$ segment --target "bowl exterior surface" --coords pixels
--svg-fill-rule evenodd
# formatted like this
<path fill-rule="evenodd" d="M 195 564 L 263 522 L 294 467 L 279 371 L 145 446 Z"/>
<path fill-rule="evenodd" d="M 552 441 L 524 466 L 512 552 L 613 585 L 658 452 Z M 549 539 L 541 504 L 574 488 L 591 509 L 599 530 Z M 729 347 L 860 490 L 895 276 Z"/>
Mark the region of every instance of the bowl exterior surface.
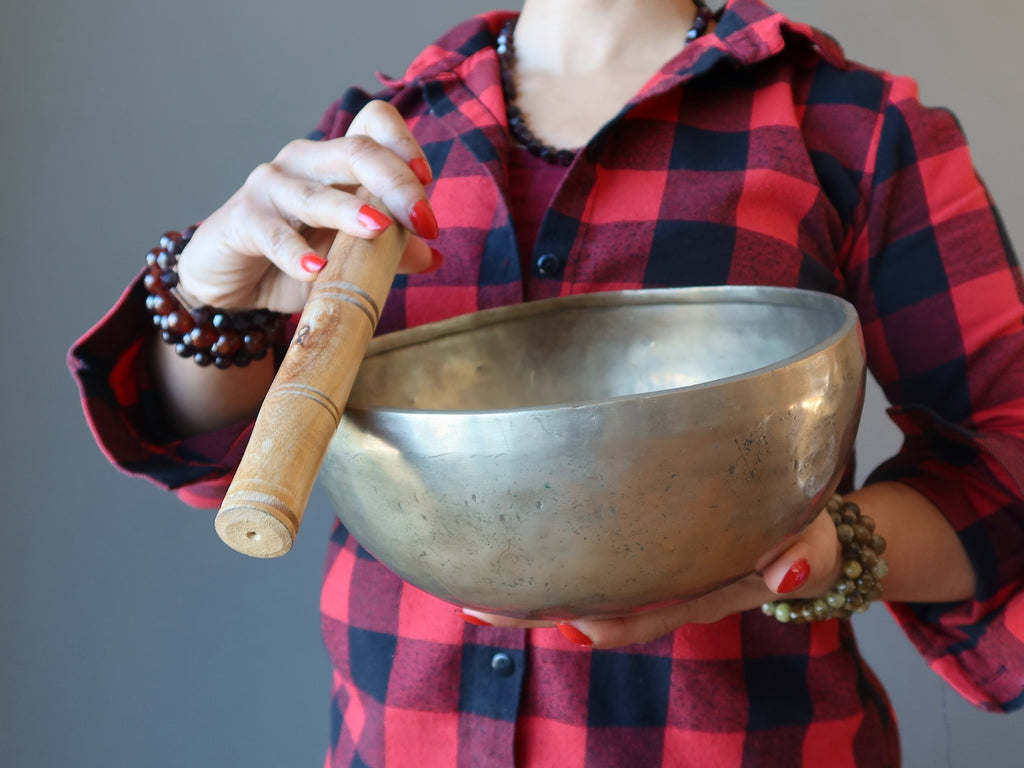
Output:
<path fill-rule="evenodd" d="M 557 619 L 619 615 L 699 595 L 750 574 L 761 557 L 804 527 L 833 493 L 852 454 L 864 393 L 865 362 L 859 326 L 850 306 L 831 296 L 789 289 L 723 288 L 644 291 L 592 295 L 593 307 L 703 305 L 716 310 L 733 303 L 812 306 L 836 326 L 807 351 L 753 371 L 691 385 L 595 400 L 496 410 L 431 410 L 351 406 L 342 418 L 319 477 L 344 525 L 365 549 L 411 584 L 455 604 L 513 617 Z M 574 297 L 482 313 L 380 337 L 367 356 L 416 347 L 428 355 L 435 341 L 507 326 L 507 317 L 542 317 L 565 307 L 587 307 L 588 297 Z M 373 390 L 372 399 L 387 400 L 385 374 L 371 370 L 366 382 L 358 382 L 353 398 L 358 404 L 360 384 Z M 514 388 L 529 389 L 529 377 L 508 373 Z M 597 367 L 615 367 L 609 358 Z"/>

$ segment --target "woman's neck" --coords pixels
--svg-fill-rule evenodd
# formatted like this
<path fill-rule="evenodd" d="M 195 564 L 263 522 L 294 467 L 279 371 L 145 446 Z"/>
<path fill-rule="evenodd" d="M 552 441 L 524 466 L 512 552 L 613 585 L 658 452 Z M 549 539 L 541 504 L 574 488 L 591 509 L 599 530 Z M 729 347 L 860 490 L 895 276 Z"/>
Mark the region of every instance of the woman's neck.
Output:
<path fill-rule="evenodd" d="M 698 11 L 691 0 L 526 0 L 514 32 L 514 77 L 516 85 L 516 104 L 522 111 L 531 130 L 543 143 L 562 148 L 582 146 L 638 92 L 657 70 L 681 50 Z"/>
<path fill-rule="evenodd" d="M 650 74 L 680 50 L 686 33 L 695 19 L 697 8 L 691 0 L 526 0 L 515 33 L 518 73 L 536 72 L 556 76 L 591 75 L 602 71 L 643 70 Z"/>

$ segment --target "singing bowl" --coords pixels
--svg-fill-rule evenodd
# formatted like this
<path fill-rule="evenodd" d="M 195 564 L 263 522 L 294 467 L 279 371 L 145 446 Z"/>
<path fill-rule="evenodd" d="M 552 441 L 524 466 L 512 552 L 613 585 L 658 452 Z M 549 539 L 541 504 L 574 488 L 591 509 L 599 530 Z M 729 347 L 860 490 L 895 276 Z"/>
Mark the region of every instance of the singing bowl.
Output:
<path fill-rule="evenodd" d="M 454 604 L 513 617 L 555 619 L 621 615 L 703 594 L 754 572 L 760 558 L 806 526 L 833 493 L 852 452 L 863 400 L 865 365 L 860 327 L 853 307 L 835 296 L 795 289 L 745 286 L 646 290 L 589 294 L 507 306 L 380 336 L 371 343 L 318 477 L 343 524 L 365 549 L 407 582 Z"/>

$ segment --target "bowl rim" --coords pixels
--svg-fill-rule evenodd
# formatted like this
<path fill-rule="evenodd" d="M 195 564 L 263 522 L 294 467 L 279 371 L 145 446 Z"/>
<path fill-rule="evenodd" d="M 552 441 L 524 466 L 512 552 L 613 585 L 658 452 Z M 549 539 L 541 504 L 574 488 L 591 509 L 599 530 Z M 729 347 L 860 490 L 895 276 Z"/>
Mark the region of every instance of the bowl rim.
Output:
<path fill-rule="evenodd" d="M 542 315 L 568 307 L 643 306 L 666 304 L 766 304 L 831 308 L 841 313 L 842 321 L 834 332 L 798 352 L 771 363 L 733 375 L 682 386 L 591 400 L 568 401 L 513 408 L 478 409 L 427 409 L 348 405 L 345 410 L 354 414 L 457 418 L 503 414 L 526 414 L 606 406 L 626 400 L 648 400 L 687 391 L 694 391 L 755 378 L 769 371 L 777 372 L 809 359 L 838 343 L 853 331 L 859 332 L 859 316 L 851 303 L 836 295 L 808 289 L 774 286 L 740 285 L 722 285 L 673 288 L 649 288 L 583 293 L 524 302 L 476 311 L 383 334 L 372 339 L 367 349 L 364 359 L 395 350 L 465 333 L 507 321 Z"/>

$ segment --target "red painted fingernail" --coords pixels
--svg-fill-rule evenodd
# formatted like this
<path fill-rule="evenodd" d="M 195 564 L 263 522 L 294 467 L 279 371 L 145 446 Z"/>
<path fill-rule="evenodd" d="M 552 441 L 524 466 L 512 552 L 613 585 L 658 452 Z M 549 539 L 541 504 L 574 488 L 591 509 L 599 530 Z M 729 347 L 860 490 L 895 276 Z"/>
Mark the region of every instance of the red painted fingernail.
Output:
<path fill-rule="evenodd" d="M 324 268 L 327 263 L 326 260 L 315 253 L 307 253 L 302 257 L 300 262 L 303 269 L 310 273 L 318 273 Z"/>
<path fill-rule="evenodd" d="M 409 212 L 411 222 L 416 233 L 420 236 L 426 239 L 433 239 L 437 237 L 439 233 L 438 225 L 433 211 L 428 201 L 422 198 L 412 206 Z"/>
<path fill-rule="evenodd" d="M 781 594 L 785 594 L 793 591 L 799 587 L 806 581 L 810 574 L 810 566 L 808 560 L 804 558 L 799 560 L 793 564 L 780 583 L 777 590 Z"/>
<path fill-rule="evenodd" d="M 430 265 L 425 272 L 433 272 L 439 269 L 444 264 L 444 257 L 441 252 L 431 247 L 431 252 L 432 260 Z"/>
<path fill-rule="evenodd" d="M 567 639 L 575 644 L 588 647 L 593 645 L 593 641 L 579 630 L 570 624 L 564 623 L 555 624 L 558 629 Z"/>
<path fill-rule="evenodd" d="M 431 183 L 433 179 L 432 171 L 427 161 L 424 158 L 418 157 L 410 161 L 409 165 L 419 181 L 425 186 Z"/>
<path fill-rule="evenodd" d="M 478 626 L 486 626 L 488 627 L 493 626 L 491 623 L 473 615 L 466 613 L 460 609 L 457 612 L 467 623 Z"/>
<path fill-rule="evenodd" d="M 364 228 L 374 231 L 380 231 L 385 229 L 392 224 L 392 220 L 382 212 L 369 204 L 365 204 L 360 209 L 358 213 L 358 221 Z"/>

